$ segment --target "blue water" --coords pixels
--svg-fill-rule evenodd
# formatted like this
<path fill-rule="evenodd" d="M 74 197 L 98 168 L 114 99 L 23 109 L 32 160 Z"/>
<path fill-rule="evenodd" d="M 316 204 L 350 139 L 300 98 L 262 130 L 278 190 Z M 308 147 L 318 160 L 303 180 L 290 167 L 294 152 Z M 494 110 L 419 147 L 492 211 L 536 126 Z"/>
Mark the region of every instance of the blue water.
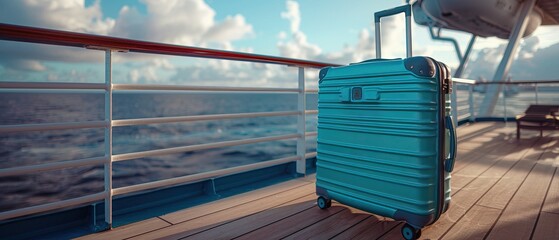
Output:
<path fill-rule="evenodd" d="M 117 154 L 239 139 L 296 133 L 297 116 L 288 116 L 164 124 L 124 127 L 115 127 L 113 131 L 113 154 Z M 120 119 L 179 116 L 272 111 L 296 111 L 297 94 L 175 93 L 115 93 L 113 100 L 113 119 Z M 265 161 L 294 155 L 296 150 L 296 140 L 279 141 L 144 158 L 113 163 L 113 187 L 119 187 Z M 104 156 L 104 129 L 79 129 L 4 134 L 0 135 L 0 168 L 4 168 Z M 0 211 L 8 210 L 82 196 L 103 191 L 103 165 L 64 169 L 20 176 L 0 178 Z M 99 93 L 75 94 L 2 92 L 0 96 L 0 125 L 64 122 L 97 121 L 104 119 L 104 95 Z M 307 131 L 316 131 L 316 115 L 308 115 Z M 307 109 L 316 109 L 316 94 L 307 96 Z M 315 151 L 315 139 L 309 139 L 307 151 Z"/>

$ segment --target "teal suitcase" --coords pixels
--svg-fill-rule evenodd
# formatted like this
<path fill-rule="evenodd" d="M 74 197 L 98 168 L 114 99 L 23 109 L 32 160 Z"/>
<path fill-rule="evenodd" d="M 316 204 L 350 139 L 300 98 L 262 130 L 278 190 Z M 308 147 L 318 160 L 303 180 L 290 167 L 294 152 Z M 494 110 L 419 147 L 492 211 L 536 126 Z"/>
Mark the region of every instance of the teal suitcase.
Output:
<path fill-rule="evenodd" d="M 332 67 L 321 69 L 319 76 L 319 88 L 316 192 L 318 196 L 317 204 L 322 209 L 328 208 L 332 200 L 373 213 L 407 222 L 401 230 L 405 239 L 415 239 L 420 236 L 422 227 L 432 224 L 448 209 L 450 200 L 450 173 L 453 167 L 456 149 L 456 136 L 450 113 L 451 76 L 447 66 L 428 57 L 411 57 L 411 39 L 408 28 L 408 59 L 380 59 L 380 39 L 377 32 L 377 59 L 340 67 Z M 375 14 L 375 22 L 379 22 L 381 17 L 404 11 L 409 24 L 410 11 L 408 5 Z"/>

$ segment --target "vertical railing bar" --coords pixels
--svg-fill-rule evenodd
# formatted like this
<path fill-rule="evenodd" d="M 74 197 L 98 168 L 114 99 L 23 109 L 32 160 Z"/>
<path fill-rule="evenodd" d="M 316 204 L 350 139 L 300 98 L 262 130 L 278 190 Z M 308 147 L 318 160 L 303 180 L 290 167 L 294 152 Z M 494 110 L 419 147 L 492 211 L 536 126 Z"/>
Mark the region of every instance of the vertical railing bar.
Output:
<path fill-rule="evenodd" d="M 535 83 L 535 101 L 537 105 L 538 103 L 538 83 Z"/>
<path fill-rule="evenodd" d="M 457 86 L 455 86 L 451 93 L 451 111 L 454 124 L 454 126 L 458 126 L 457 121 L 458 123 L 458 112 L 457 105 L 458 107 L 457 100 L 457 90 L 458 90 Z"/>
<path fill-rule="evenodd" d="M 473 89 L 474 85 L 472 84 L 470 84 L 468 90 L 468 100 L 470 116 L 469 119 L 470 122 L 474 122 L 475 120 L 475 111 L 474 106 L 473 93 Z"/>
<path fill-rule="evenodd" d="M 105 82 L 106 86 L 105 99 L 105 120 L 108 123 L 105 129 L 105 156 L 107 157 L 107 161 L 104 165 L 104 188 L 106 193 L 105 202 L 105 213 L 104 211 L 105 222 L 108 226 L 108 230 L 112 228 L 112 197 L 113 193 L 112 184 L 112 119 L 112 53 L 110 49 L 106 49 L 105 52 Z"/>
<path fill-rule="evenodd" d="M 508 122 L 507 121 L 507 110 L 506 93 L 507 90 L 506 85 L 502 92 L 503 102 L 504 119 L 505 125 L 506 126 Z"/>
<path fill-rule="evenodd" d="M 306 138 L 305 134 L 306 130 L 306 116 L 305 112 L 306 108 L 305 78 L 305 72 L 303 67 L 298 67 L 298 78 L 298 109 L 299 113 L 298 118 L 298 132 L 299 136 L 297 144 L 297 155 L 299 159 L 296 164 L 296 170 L 298 174 L 306 175 L 306 160 L 305 156 L 306 152 Z"/>

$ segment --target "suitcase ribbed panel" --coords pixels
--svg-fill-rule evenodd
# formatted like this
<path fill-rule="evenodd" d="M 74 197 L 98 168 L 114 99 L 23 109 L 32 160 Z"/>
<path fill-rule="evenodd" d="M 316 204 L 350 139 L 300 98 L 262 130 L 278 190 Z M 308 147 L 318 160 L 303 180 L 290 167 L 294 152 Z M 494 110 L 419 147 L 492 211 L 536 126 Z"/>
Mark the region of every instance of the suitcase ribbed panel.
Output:
<path fill-rule="evenodd" d="M 438 195 L 439 170 L 441 166 L 439 152 L 441 147 L 439 143 L 440 125 L 440 86 L 438 75 L 433 78 L 417 77 L 406 69 L 402 60 L 375 61 L 330 69 L 319 85 L 317 167 L 317 186 L 326 190 L 331 198 L 367 211 L 391 217 L 398 210 L 420 215 L 434 215 L 439 202 Z"/>

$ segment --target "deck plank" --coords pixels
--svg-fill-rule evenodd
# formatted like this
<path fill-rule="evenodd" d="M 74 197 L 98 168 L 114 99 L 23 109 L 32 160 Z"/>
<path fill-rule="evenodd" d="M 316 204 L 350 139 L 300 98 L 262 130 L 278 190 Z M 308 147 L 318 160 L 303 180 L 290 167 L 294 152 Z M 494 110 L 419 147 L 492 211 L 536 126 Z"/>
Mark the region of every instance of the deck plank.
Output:
<path fill-rule="evenodd" d="M 499 216 L 502 210 L 475 205 L 474 205 L 462 219 L 452 227 L 451 231 L 448 231 L 447 235 L 445 235 L 443 239 L 466 239 L 471 240 L 484 238 L 488 229 L 490 229 Z"/>
<path fill-rule="evenodd" d="M 540 148 L 539 150 L 529 149 L 521 160 L 496 184 L 468 211 L 452 228 L 443 239 L 483 239 L 501 214 L 503 209 L 509 201 L 516 190 L 524 180 L 534 165 L 535 161 L 528 159 L 534 156 L 539 156 L 535 153 L 545 151 Z M 479 205 L 482 202 L 492 203 L 490 207 Z M 537 149 L 541 143 L 546 143 L 542 141 L 535 144 Z"/>
<path fill-rule="evenodd" d="M 314 184 L 308 184 L 300 187 L 262 198 L 230 208 L 183 222 L 169 226 L 153 232 L 137 236 L 137 239 L 174 239 L 186 237 L 227 223 L 253 214 L 267 209 L 281 205 L 287 202 L 313 194 L 314 194 Z"/>
<path fill-rule="evenodd" d="M 503 159 L 512 159 L 516 161 L 525 154 L 528 154 L 529 148 L 534 144 L 536 140 L 526 141 L 523 143 L 508 142 L 511 140 L 500 139 L 499 142 L 505 142 L 506 144 L 496 147 L 489 148 L 490 150 L 485 152 L 480 150 L 478 155 L 473 155 L 477 158 L 464 168 L 453 171 L 452 176 L 451 185 L 453 189 L 460 189 L 471 182 L 483 172 L 490 168 L 499 161 Z M 458 158 L 455 162 L 459 162 L 465 160 L 462 158 Z"/>
<path fill-rule="evenodd" d="M 536 141 L 530 141 L 522 144 L 512 143 L 503 140 L 502 142 L 507 142 L 504 146 L 499 147 L 486 152 L 480 152 L 480 154 L 474 156 L 477 158 L 475 162 L 472 162 L 467 166 L 462 169 L 453 172 L 452 175 L 451 185 L 453 189 L 460 189 L 470 183 L 484 172 L 491 168 L 500 161 L 513 161 L 515 162 L 530 152 L 530 148 Z M 460 158 L 455 161 L 459 162 L 464 159 Z M 454 194 L 460 191 L 453 191 Z"/>
<path fill-rule="evenodd" d="M 489 125 L 485 132 L 473 133 L 472 134 L 461 132 L 459 131 L 455 134 L 458 138 L 458 146 L 459 144 L 458 153 L 464 155 L 465 154 L 479 152 L 481 146 L 481 149 L 490 149 L 492 148 L 487 146 L 498 146 L 506 144 L 506 143 L 499 141 L 490 141 L 498 138 L 501 139 L 508 139 L 510 134 L 514 131 L 514 129 L 508 128 L 500 128 L 503 126 L 494 124 Z M 460 129 L 468 129 L 467 132 L 472 130 L 468 128 L 457 128 Z M 477 137 L 470 137 L 474 134 Z M 487 124 L 480 124 L 479 125 L 484 126 Z M 470 127 L 473 128 L 473 126 Z"/>
<path fill-rule="evenodd" d="M 399 240 L 403 239 L 401 232 L 402 226 L 405 224 L 402 222 L 397 222 L 393 221 L 392 224 L 392 229 L 381 236 L 378 240 Z"/>
<path fill-rule="evenodd" d="M 494 187 L 479 200 L 478 204 L 487 207 L 500 209 L 504 209 L 506 205 L 524 181 L 539 157 L 546 150 L 541 148 L 529 148 L 521 161 L 514 166 Z M 538 147 L 542 142 L 539 138 L 535 146 Z M 524 143 L 526 143 L 525 139 Z"/>
<path fill-rule="evenodd" d="M 285 239 L 295 240 L 300 239 L 329 239 L 339 234 L 348 228 L 372 215 L 365 212 L 351 207 L 347 207 L 335 215 L 334 215 L 316 223 L 293 234 L 286 237 Z"/>
<path fill-rule="evenodd" d="M 356 239 L 363 239 L 359 236 L 371 236 L 370 240 L 374 238 L 369 232 L 376 233 L 382 233 L 388 231 L 391 227 L 393 227 L 390 223 L 386 221 L 384 217 L 372 214 L 372 215 L 360 222 L 348 228 L 341 233 L 337 235 L 332 238 L 333 240 Z M 381 234 L 377 235 L 381 237 Z"/>
<path fill-rule="evenodd" d="M 559 142 L 557 142 L 555 146 L 551 147 L 552 151 L 548 151 L 541 157 L 540 162 L 544 164 L 556 167 L 556 171 L 547 193 L 547 196 L 543 206 L 542 211 L 550 213 L 554 213 L 559 214 L 559 168 L 559 152 Z M 554 164 L 549 164 L 551 162 Z M 556 224 L 559 225 L 559 223 Z"/>
<path fill-rule="evenodd" d="M 536 228 L 534 231 L 533 240 L 542 240 L 555 239 L 559 239 L 559 214 L 555 213 L 541 212 Z"/>
<path fill-rule="evenodd" d="M 203 240 L 210 239 L 233 239 L 249 232 L 276 222 L 293 215 L 311 208 L 316 207 L 316 196 L 312 194 L 264 211 L 255 214 L 247 218 L 242 218 L 214 228 L 209 231 L 205 231 L 188 237 L 187 239 L 199 239 Z"/>
<path fill-rule="evenodd" d="M 76 239 L 83 240 L 87 240 L 110 239 L 124 239 L 136 236 L 145 233 L 166 227 L 171 225 L 170 223 L 166 222 L 161 219 L 156 217 L 157 218 L 152 218 L 131 224 L 112 229 L 112 230 L 97 233 L 81 237 Z"/>
<path fill-rule="evenodd" d="M 495 139 L 508 139 L 512 138 L 514 130 L 513 128 L 503 127 L 506 125 L 497 123 L 492 125 L 491 125 L 478 132 L 470 132 L 466 134 L 460 134 L 460 132 L 457 133 L 458 139 L 458 143 L 463 151 L 464 150 L 477 151 L 477 150 L 490 147 L 494 145 L 501 144 L 497 141 L 492 141 Z M 468 130 L 471 131 L 471 129 Z"/>
<path fill-rule="evenodd" d="M 487 239 L 529 239 L 531 235 L 546 193 L 551 180 L 552 175 L 555 169 L 545 165 L 540 164 L 536 164 L 522 185 L 504 210 L 502 214 L 489 234 Z"/>
<path fill-rule="evenodd" d="M 340 212 L 347 208 L 346 206 L 333 202 L 331 207 L 325 210 L 318 209 L 317 207 L 308 209 L 307 210 L 294 215 L 289 218 L 279 221 L 243 235 L 238 238 L 239 240 L 246 239 L 248 240 L 253 239 L 280 239 L 288 236 L 293 233 L 312 225 L 313 224 L 327 218 Z"/>
<path fill-rule="evenodd" d="M 488 132 L 493 131 L 502 127 L 502 123 L 492 122 L 481 122 L 473 124 L 469 124 L 459 127 L 456 129 L 456 133 L 459 139 L 457 140 L 460 142 L 469 140 Z"/>
<path fill-rule="evenodd" d="M 463 150 L 460 146 L 456 155 L 456 160 L 454 164 L 454 173 L 459 173 L 465 168 L 477 162 L 482 161 L 482 158 L 488 156 L 488 155 L 497 156 L 499 155 L 499 149 L 506 148 L 508 145 L 508 143 L 504 141 L 498 141 L 498 144 L 494 144 L 490 147 L 477 149 L 478 150 Z"/>
<path fill-rule="evenodd" d="M 493 208 L 500 209 L 504 209 L 506 205 L 512 197 L 524 180 L 535 164 L 535 162 L 529 161 L 521 161 L 512 169 L 486 194 L 482 197 L 478 203 L 478 205 Z"/>
<path fill-rule="evenodd" d="M 190 208 L 160 216 L 165 220 L 174 224 L 183 222 L 216 212 L 237 206 L 241 204 L 257 200 L 258 199 L 266 197 L 282 192 L 287 191 L 306 185 L 312 184 L 312 180 L 303 180 L 295 179 L 268 187 L 249 192 L 201 205 L 194 208 Z"/>
<path fill-rule="evenodd" d="M 550 151 L 546 151 L 537 163 L 547 165 L 551 167 L 555 167 L 555 171 L 547 192 L 546 198 L 543 204 L 533 235 L 533 239 L 559 239 L 559 170 L 557 166 L 559 159 L 559 153 L 558 149 L 559 142 L 555 142 L 555 145 L 549 146 Z"/>
<path fill-rule="evenodd" d="M 490 166 L 480 174 L 476 176 L 452 196 L 451 207 L 446 213 L 442 215 L 436 224 L 425 229 L 422 236 L 432 239 L 439 239 L 445 235 L 474 205 L 479 199 L 481 197 L 489 191 L 515 164 L 518 161 L 528 152 L 528 148 L 520 151 L 514 152 L 496 159 L 496 163 Z M 480 169 L 485 169 L 485 167 L 481 167 Z M 482 164 L 474 164 L 477 165 L 484 165 Z"/>
<path fill-rule="evenodd" d="M 512 196 L 511 194 L 503 195 L 508 197 L 501 197 L 499 203 L 499 207 L 493 208 L 481 205 L 477 205 L 481 199 L 491 199 L 491 197 L 485 198 L 488 196 L 495 196 L 490 193 L 501 192 L 501 187 L 511 189 L 518 189 L 518 187 L 526 177 L 534 164 L 534 161 L 530 159 L 540 154 L 545 148 L 534 150 L 534 147 L 538 147 L 545 142 L 538 139 L 530 148 L 525 147 L 531 142 L 518 143 L 525 146 L 517 149 L 523 149 L 518 151 L 516 155 L 514 152 L 503 157 L 504 161 L 512 161 L 516 162 L 512 168 L 507 169 L 505 176 L 496 183 L 492 181 L 491 187 L 480 199 L 476 200 L 475 205 L 468 210 L 444 235 L 443 239 L 459 239 L 467 236 L 467 239 L 483 239 L 492 227 L 494 223 L 499 217 L 504 207 L 508 202 Z M 510 173 L 517 175 L 513 177 L 518 184 L 512 185 L 503 185 L 502 183 L 509 182 Z M 523 156 L 518 162 L 517 154 L 521 152 Z M 480 219 L 483 215 L 483 220 Z M 513 193 L 515 191 L 508 191 Z"/>

